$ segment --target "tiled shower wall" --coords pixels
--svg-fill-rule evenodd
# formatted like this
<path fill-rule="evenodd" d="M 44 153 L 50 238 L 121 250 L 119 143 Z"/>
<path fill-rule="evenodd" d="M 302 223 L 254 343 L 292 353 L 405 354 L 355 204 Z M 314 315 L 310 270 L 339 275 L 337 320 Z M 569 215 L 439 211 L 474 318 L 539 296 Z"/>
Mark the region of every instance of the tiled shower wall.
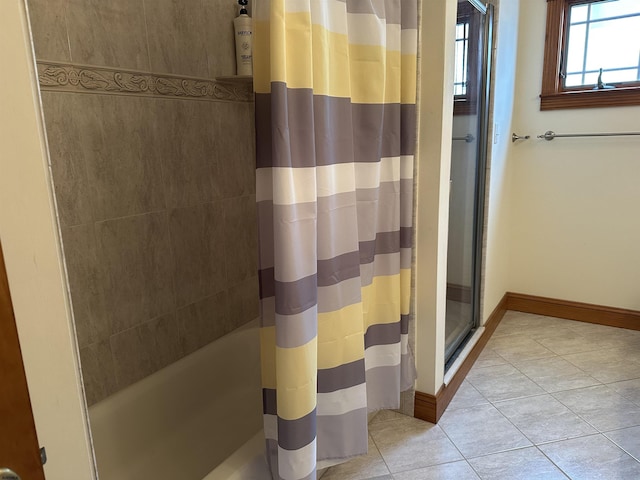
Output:
<path fill-rule="evenodd" d="M 82 90 L 82 85 L 71 92 L 44 87 L 42 97 L 60 223 L 87 400 L 91 405 L 205 345 L 258 316 L 257 243 L 255 200 L 253 103 L 244 101 L 226 102 L 213 99 L 124 93 L 111 94 L 104 88 Z M 28 0 L 37 62 L 116 69 L 212 79 L 218 75 L 232 75 L 235 69 L 232 22 L 236 9 L 232 0 Z"/>

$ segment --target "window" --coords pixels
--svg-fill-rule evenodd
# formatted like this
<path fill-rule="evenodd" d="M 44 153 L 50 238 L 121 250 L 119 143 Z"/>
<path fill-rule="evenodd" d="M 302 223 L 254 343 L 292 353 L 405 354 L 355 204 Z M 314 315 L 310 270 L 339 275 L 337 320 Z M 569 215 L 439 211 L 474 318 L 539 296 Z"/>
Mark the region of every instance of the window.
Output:
<path fill-rule="evenodd" d="M 478 44 L 481 24 L 480 14 L 475 9 L 467 0 L 463 0 L 458 3 L 456 30 L 454 88 L 454 115 L 471 115 L 476 113 L 477 109 L 479 66 L 479 57 L 482 45 Z"/>
<path fill-rule="evenodd" d="M 547 0 L 547 31 L 541 100 L 541 110 L 633 105 L 640 105 L 640 0 Z"/>

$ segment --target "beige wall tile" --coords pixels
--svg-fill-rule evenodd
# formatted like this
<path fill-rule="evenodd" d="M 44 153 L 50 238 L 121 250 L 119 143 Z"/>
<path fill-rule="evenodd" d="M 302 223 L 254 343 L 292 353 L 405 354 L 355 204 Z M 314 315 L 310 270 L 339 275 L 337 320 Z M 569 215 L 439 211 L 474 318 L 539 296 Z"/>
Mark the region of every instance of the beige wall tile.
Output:
<path fill-rule="evenodd" d="M 208 25 L 203 14 L 203 5 L 201 0 L 144 0 L 148 34 L 150 59 L 152 71 L 194 76 L 207 78 L 208 74 L 208 64 L 206 38 L 206 30 L 217 28 L 217 23 Z"/>
<path fill-rule="evenodd" d="M 118 389 L 121 389 L 145 377 L 182 357 L 183 355 L 175 313 L 171 313 L 149 321 L 135 327 L 112 336 L 110 340 Z"/>
<path fill-rule="evenodd" d="M 235 44 L 233 23 L 233 19 L 237 16 L 239 11 L 237 2 L 224 0 L 201 0 L 204 6 L 203 10 L 205 22 L 208 27 L 205 32 L 209 70 L 209 77 L 214 78 L 217 76 L 236 75 L 235 49 Z"/>
<path fill-rule="evenodd" d="M 56 199 L 60 221 L 63 226 L 70 226 L 93 221 L 95 208 L 93 190 L 86 167 L 86 157 L 102 149 L 103 144 L 98 126 L 100 122 L 99 100 L 97 96 L 65 94 L 50 92 L 42 92 L 42 98 Z"/>
<path fill-rule="evenodd" d="M 214 112 L 214 105 L 210 102 L 159 99 L 152 102 L 155 120 L 153 132 L 153 143 L 150 147 L 157 162 L 162 165 L 167 208 L 184 207 L 214 201 L 219 195 L 216 178 L 217 174 L 217 155 L 213 136 Z"/>
<path fill-rule="evenodd" d="M 164 367 L 178 360 L 184 356 L 184 352 L 180 336 L 179 327 L 175 313 L 172 313 L 153 320 L 149 322 L 150 333 L 155 339 L 154 365 L 156 370 Z"/>
<path fill-rule="evenodd" d="M 28 0 L 29 17 L 34 45 L 36 58 L 54 61 L 63 61 L 67 62 L 71 60 L 67 31 L 65 13 L 67 0 Z"/>
<path fill-rule="evenodd" d="M 111 337 L 110 342 L 113 355 L 114 367 L 118 390 L 119 390 L 153 373 L 155 368 L 155 340 L 149 329 L 148 324 L 146 323 L 119 333 Z"/>
<path fill-rule="evenodd" d="M 104 278 L 101 273 L 94 231 L 93 223 L 62 229 L 63 245 L 71 295 L 77 339 L 80 348 L 99 341 L 107 340 L 111 334 L 111 326 L 106 311 L 104 292 Z"/>
<path fill-rule="evenodd" d="M 223 197 L 233 197 L 255 193 L 255 141 L 253 104 L 227 103 L 220 102 L 215 104 L 216 108 L 216 146 L 220 176 L 220 192 Z"/>
<path fill-rule="evenodd" d="M 86 400 L 89 405 L 95 404 L 113 393 L 117 390 L 113 360 L 109 340 L 105 340 L 80 349 L 80 356 Z"/>
<path fill-rule="evenodd" d="M 227 297 L 226 292 L 221 292 L 182 308 L 178 309 L 177 314 L 181 340 L 184 353 L 188 354 L 206 345 L 212 341 L 222 336 L 231 329 L 227 327 Z"/>
<path fill-rule="evenodd" d="M 258 276 L 254 275 L 246 280 L 228 289 L 228 313 L 229 323 L 233 328 L 237 328 L 258 317 L 259 313 L 259 301 Z"/>
<path fill-rule="evenodd" d="M 226 233 L 221 226 L 223 222 L 223 213 L 221 204 L 217 202 L 193 207 L 172 210 L 169 215 L 172 247 L 175 261 L 175 281 L 177 305 L 184 306 L 225 289 L 225 252 L 222 245 Z"/>
<path fill-rule="evenodd" d="M 114 334 L 120 332 L 175 309 L 173 278 L 173 263 L 171 259 L 167 217 L 165 213 L 154 213 L 96 223 L 96 240 L 101 253 L 100 258 L 105 275 L 105 295 L 107 300 L 108 314 Z"/>
<path fill-rule="evenodd" d="M 153 116 L 149 110 L 151 100 L 135 97 L 88 95 L 52 92 L 44 92 L 43 99 L 55 188 L 62 225 L 73 225 L 165 209 L 162 168 L 153 154 L 154 130 Z"/>
<path fill-rule="evenodd" d="M 78 127 L 83 131 L 87 130 L 97 141 L 93 151 L 87 152 L 86 159 L 89 181 L 93 187 L 94 203 L 95 207 L 94 220 L 101 220 L 165 209 L 164 191 L 161 166 L 152 153 L 154 121 L 149 108 L 152 100 L 147 98 L 116 96 L 99 96 L 98 114 L 90 117 L 98 123 L 82 124 Z"/>
<path fill-rule="evenodd" d="M 257 231 L 257 213 L 254 195 L 223 200 L 225 213 L 224 222 L 224 257 L 227 263 L 227 284 L 231 286 L 235 285 L 251 276 L 255 275 L 257 271 L 257 252 L 258 248 Z"/>
<path fill-rule="evenodd" d="M 107 2 L 98 0 L 68 0 L 66 13 L 71 55 L 71 60 L 76 63 L 117 67 L 125 69 L 138 69 L 146 71 L 150 70 L 146 33 L 143 0 L 111 0 Z"/>

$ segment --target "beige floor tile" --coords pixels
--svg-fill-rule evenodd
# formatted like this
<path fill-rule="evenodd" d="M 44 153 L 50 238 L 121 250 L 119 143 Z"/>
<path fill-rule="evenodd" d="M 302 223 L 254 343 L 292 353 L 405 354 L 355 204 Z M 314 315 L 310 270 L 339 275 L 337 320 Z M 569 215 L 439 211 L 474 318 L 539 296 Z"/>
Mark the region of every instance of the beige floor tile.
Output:
<path fill-rule="evenodd" d="M 637 460 L 640 461 L 640 426 L 633 427 L 605 433 L 608 438 L 615 443 L 626 452 L 632 456 Z"/>
<path fill-rule="evenodd" d="M 404 419 L 400 419 L 372 424 L 369 429 L 370 434 L 379 450 L 389 470 L 393 473 L 454 461 L 463 459 L 461 454 L 443 432 L 439 426 L 406 416 Z"/>
<path fill-rule="evenodd" d="M 475 387 L 465 380 L 460 386 L 454 397 L 447 407 L 448 410 L 452 410 L 458 408 L 463 408 L 490 403 L 482 396 Z"/>
<path fill-rule="evenodd" d="M 623 451 L 602 435 L 595 435 L 546 444 L 538 447 L 547 457 L 572 479 L 592 479 L 621 480 L 640 478 L 640 463 Z"/>
<path fill-rule="evenodd" d="M 601 346 L 593 339 L 583 335 L 567 327 L 561 331 L 554 329 L 551 336 L 549 330 L 545 336 L 536 337 L 536 341 L 556 354 L 561 355 L 565 355 L 592 351 L 601 349 Z"/>
<path fill-rule="evenodd" d="M 445 412 L 438 424 L 465 457 L 469 458 L 527 446 L 531 446 L 531 442 L 519 431 L 492 405 L 482 405 Z"/>
<path fill-rule="evenodd" d="M 531 447 L 475 458 L 468 461 L 483 480 L 566 480 L 567 478 L 558 468 L 535 447 Z"/>
<path fill-rule="evenodd" d="M 488 342 L 487 346 L 509 362 L 524 361 L 549 357 L 555 356 L 556 354 L 542 345 L 532 338 L 526 335 L 519 334 L 493 338 Z"/>
<path fill-rule="evenodd" d="M 473 368 L 481 368 L 489 366 L 502 365 L 508 363 L 507 361 L 490 348 L 486 347 L 481 353 L 474 364 Z"/>
<path fill-rule="evenodd" d="M 611 383 L 620 381 L 640 378 L 640 364 L 633 361 L 631 354 L 627 349 L 610 348 L 602 350 L 562 356 L 563 358 L 574 364 L 579 368 L 598 380 L 603 383 Z"/>
<path fill-rule="evenodd" d="M 366 456 L 357 457 L 345 463 L 329 468 L 322 477 L 322 480 L 360 480 L 369 479 L 373 477 L 387 475 L 390 473 L 375 444 L 371 438 L 369 438 L 368 452 Z"/>
<path fill-rule="evenodd" d="M 517 369 L 549 393 L 591 386 L 600 384 L 600 382 L 566 360 L 560 357 L 553 357 L 542 359 L 529 361 L 515 364 Z"/>
<path fill-rule="evenodd" d="M 410 471 L 399 473 L 393 475 L 394 480 L 443 480 L 447 479 L 464 480 L 480 480 L 478 476 L 466 461 L 458 461 Z"/>
<path fill-rule="evenodd" d="M 400 413 L 392 410 L 380 410 L 373 418 L 369 424 L 373 424 L 381 422 L 397 420 L 401 419 L 412 418 Z"/>
<path fill-rule="evenodd" d="M 606 386 L 602 385 L 555 393 L 554 397 L 601 432 L 628 427 L 640 425 L 640 407 Z"/>
<path fill-rule="evenodd" d="M 565 406 L 550 395 L 541 395 L 527 398 L 494 403 L 495 407 L 527 437 L 535 444 L 566 439 L 598 433 L 591 426 L 582 420 Z"/>
<path fill-rule="evenodd" d="M 626 398 L 637 404 L 640 404 L 640 379 L 634 379 L 625 381 L 612 383 L 608 384 L 608 387 L 615 391 Z"/>
<path fill-rule="evenodd" d="M 472 385 L 486 398 L 491 402 L 496 401 L 536 395 L 545 393 L 543 389 L 532 381 L 510 364 L 506 364 L 479 369 L 470 371 L 467 377 L 467 381 Z"/>

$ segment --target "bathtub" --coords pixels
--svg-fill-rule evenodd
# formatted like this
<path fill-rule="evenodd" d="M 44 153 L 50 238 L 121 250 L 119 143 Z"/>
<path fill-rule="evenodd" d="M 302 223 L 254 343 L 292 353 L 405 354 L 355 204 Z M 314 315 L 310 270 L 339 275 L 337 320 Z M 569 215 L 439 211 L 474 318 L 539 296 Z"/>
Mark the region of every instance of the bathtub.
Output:
<path fill-rule="evenodd" d="M 91 407 L 89 413 L 93 441 L 100 480 L 166 480 L 178 478 L 182 480 L 260 480 L 269 478 L 263 452 L 259 351 L 258 320 L 254 321 Z"/>

